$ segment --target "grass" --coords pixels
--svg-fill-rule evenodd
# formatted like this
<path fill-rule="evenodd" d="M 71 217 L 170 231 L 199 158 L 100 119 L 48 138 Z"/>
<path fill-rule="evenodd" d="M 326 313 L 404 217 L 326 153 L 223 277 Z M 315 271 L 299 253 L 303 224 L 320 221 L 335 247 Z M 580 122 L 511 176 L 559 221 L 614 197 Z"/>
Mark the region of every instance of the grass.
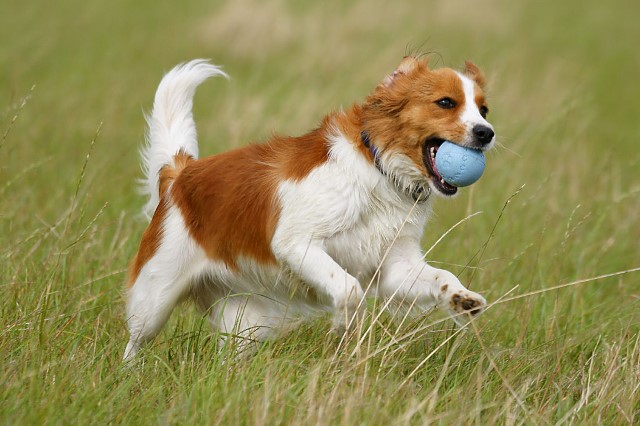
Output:
<path fill-rule="evenodd" d="M 7 424 L 125 423 L 262 424 L 496 424 L 637 424 L 640 419 L 640 260 L 638 256 L 640 196 L 639 99 L 636 88 L 638 27 L 634 19 L 640 7 L 624 1 L 509 2 L 505 0 L 446 2 L 259 2 L 255 0 L 221 3 L 189 0 L 178 5 L 139 1 L 45 3 L 7 0 L 0 21 L 0 203 L 0 383 L 0 422 Z M 487 71 L 491 85 L 491 116 L 502 144 L 489 156 L 486 176 L 454 200 L 438 202 L 423 243 L 427 249 L 464 216 L 482 212 L 454 229 L 432 249 L 429 260 L 456 273 L 495 304 L 464 333 L 454 329 L 451 322 L 430 314 L 397 324 L 371 300 L 362 341 L 343 344 L 329 332 L 328 318 L 309 323 L 282 339 L 263 346 L 255 357 L 233 362 L 201 316 L 191 307 L 180 308 L 136 368 L 122 368 L 120 360 L 126 339 L 123 304 L 124 273 L 144 227 L 134 183 L 139 173 L 137 150 L 143 137 L 142 109 L 148 109 L 161 74 L 177 63 L 194 57 L 211 57 L 231 74 L 233 80 L 208 82 L 197 94 L 195 113 L 204 155 L 267 137 L 271 131 L 297 135 L 313 127 L 327 111 L 363 98 L 408 49 L 432 50 L 439 65 L 457 65 L 469 57 Z"/>

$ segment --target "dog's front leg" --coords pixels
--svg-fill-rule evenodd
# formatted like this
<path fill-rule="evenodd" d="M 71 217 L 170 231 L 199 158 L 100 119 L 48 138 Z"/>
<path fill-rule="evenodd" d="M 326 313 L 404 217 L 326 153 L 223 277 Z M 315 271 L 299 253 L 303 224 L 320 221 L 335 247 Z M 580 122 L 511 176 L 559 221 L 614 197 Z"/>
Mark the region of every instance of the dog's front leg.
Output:
<path fill-rule="evenodd" d="M 311 240 L 309 243 L 290 244 L 273 247 L 278 260 L 283 263 L 296 275 L 313 288 L 331 299 L 334 309 L 334 329 L 339 332 L 343 332 L 351 323 L 356 314 L 360 312 L 364 293 L 357 279 L 345 271 L 330 255 L 326 253 L 320 241 Z"/>
<path fill-rule="evenodd" d="M 437 306 L 447 311 L 458 325 L 463 326 L 467 321 L 468 315 L 475 316 L 482 312 L 486 303 L 485 299 L 479 294 L 465 288 L 454 274 L 448 271 L 431 267 L 424 261 L 419 242 L 416 238 L 405 237 L 397 239 L 393 244 L 381 268 L 381 280 L 379 289 L 383 297 L 408 305 L 431 306 Z"/>

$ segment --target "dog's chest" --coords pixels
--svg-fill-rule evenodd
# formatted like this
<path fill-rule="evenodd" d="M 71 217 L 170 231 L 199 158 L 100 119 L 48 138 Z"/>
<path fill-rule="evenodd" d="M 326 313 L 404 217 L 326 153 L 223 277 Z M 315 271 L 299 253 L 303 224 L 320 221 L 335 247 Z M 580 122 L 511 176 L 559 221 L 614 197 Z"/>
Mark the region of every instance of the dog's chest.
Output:
<path fill-rule="evenodd" d="M 334 146 L 334 155 L 331 161 L 315 169 L 305 178 L 299 181 L 283 182 L 279 187 L 280 218 L 272 243 L 276 252 L 287 247 L 307 244 L 311 241 L 321 244 L 328 255 L 346 271 L 360 279 L 372 276 L 383 260 L 385 254 L 398 234 L 421 234 L 429 207 L 425 204 L 415 205 L 409 197 L 398 193 L 397 188 L 361 157 L 348 143 L 338 140 Z"/>
<path fill-rule="evenodd" d="M 361 213 L 357 219 L 352 222 L 350 226 L 346 227 L 331 237 L 325 240 L 325 247 L 329 255 L 348 272 L 360 279 L 369 278 L 373 275 L 383 261 L 385 255 L 395 239 L 402 235 L 413 233 L 421 233 L 423 211 L 422 205 L 413 210 L 390 203 L 382 203 L 377 201 L 361 206 Z M 415 236 L 420 239 L 420 234 Z"/>

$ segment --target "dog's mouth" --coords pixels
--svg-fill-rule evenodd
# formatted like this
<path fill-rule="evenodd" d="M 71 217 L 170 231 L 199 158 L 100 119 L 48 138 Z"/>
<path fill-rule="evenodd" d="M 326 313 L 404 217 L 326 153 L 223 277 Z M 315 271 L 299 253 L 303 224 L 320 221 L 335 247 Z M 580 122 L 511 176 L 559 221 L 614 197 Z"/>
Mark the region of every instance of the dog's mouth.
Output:
<path fill-rule="evenodd" d="M 438 150 L 441 145 L 444 141 L 443 139 L 435 138 L 431 138 L 426 141 L 423 147 L 423 162 L 429 174 L 431 186 L 443 194 L 449 196 L 456 194 L 458 188 L 445 182 L 444 178 L 439 174 L 435 163 Z"/>

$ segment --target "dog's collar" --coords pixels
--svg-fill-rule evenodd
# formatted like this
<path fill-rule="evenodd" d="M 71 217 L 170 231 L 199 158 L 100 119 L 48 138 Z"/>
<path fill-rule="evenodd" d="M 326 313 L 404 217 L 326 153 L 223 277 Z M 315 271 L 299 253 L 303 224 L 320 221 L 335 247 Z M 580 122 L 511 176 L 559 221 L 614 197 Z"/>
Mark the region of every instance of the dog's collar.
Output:
<path fill-rule="evenodd" d="M 361 135 L 361 139 L 364 146 L 368 149 L 372 156 L 376 167 L 381 174 L 389 179 L 388 173 L 383 169 L 377 147 L 373 144 L 371 142 L 368 132 L 362 130 Z M 400 190 L 406 193 L 415 201 L 419 203 L 425 202 L 429 197 L 431 193 L 431 189 L 427 186 L 419 185 L 412 191 L 410 193 L 404 189 Z"/>
<path fill-rule="evenodd" d="M 385 176 L 387 176 L 386 172 L 382 168 L 378 154 L 378 150 L 370 141 L 370 137 L 366 131 L 361 131 L 361 137 L 362 141 L 365 147 L 368 148 L 373 158 L 376 168 Z"/>

